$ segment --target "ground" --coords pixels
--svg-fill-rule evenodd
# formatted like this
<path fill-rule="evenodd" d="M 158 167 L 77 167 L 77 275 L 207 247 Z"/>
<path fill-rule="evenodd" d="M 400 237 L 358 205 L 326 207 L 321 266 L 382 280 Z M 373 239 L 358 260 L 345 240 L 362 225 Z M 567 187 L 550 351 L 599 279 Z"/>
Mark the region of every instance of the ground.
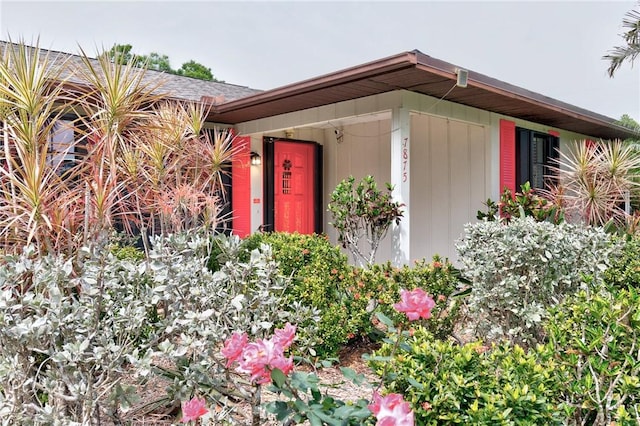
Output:
<path fill-rule="evenodd" d="M 370 353 L 377 348 L 376 344 L 363 341 L 353 342 L 339 352 L 338 356 L 339 362 L 333 367 L 319 369 L 317 372 L 322 384 L 326 385 L 326 391 L 334 397 L 343 400 L 356 400 L 360 398 L 370 399 L 372 390 L 367 386 L 357 386 L 350 382 L 345 380 L 339 367 L 348 367 L 364 375 L 370 382 L 375 383 L 376 379 L 362 358 L 363 354 Z M 176 424 L 179 418 L 179 407 L 166 407 L 166 406 L 147 412 L 142 408 L 151 402 L 162 398 L 165 394 L 164 390 L 166 382 L 159 378 L 155 378 L 139 391 L 142 400 L 126 415 L 125 419 L 132 426 L 165 426 Z M 251 408 L 246 403 L 237 410 L 238 424 L 243 425 L 250 425 L 248 414 Z M 265 419 L 264 426 L 278 425 L 279 423 L 274 420 Z M 273 396 L 265 392 L 262 400 L 268 400 Z M 310 371 L 309 367 L 297 366 L 300 370 Z"/>

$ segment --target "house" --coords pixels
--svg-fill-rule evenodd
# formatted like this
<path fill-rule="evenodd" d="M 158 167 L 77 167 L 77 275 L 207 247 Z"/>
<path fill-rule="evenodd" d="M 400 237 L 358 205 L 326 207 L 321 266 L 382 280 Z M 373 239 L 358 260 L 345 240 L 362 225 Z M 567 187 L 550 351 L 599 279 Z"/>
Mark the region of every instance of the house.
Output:
<path fill-rule="evenodd" d="M 497 199 L 504 186 L 514 190 L 527 181 L 538 187 L 543 185 L 547 167 L 560 150 L 566 152 L 574 141 L 638 137 L 632 130 L 619 126 L 613 119 L 527 90 L 431 57 L 414 50 L 271 90 L 259 91 L 245 87 L 197 80 L 167 74 L 165 87 L 173 98 L 202 102 L 210 106 L 208 122 L 234 128 L 238 136 L 235 142 L 240 152 L 232 164 L 232 201 L 234 233 L 244 236 L 259 229 L 307 233 L 325 232 L 336 242 L 326 209 L 332 190 L 341 180 L 352 174 L 358 179 L 372 174 L 380 185 L 388 181 L 395 186 L 394 198 L 406 205 L 403 219 L 381 245 L 377 261 L 389 260 L 401 264 L 438 254 L 455 260 L 454 242 L 488 198 Z M 250 156 L 261 156 L 261 165 L 250 165 Z M 150 72 L 150 78 L 156 78 L 158 73 Z"/>
<path fill-rule="evenodd" d="M 341 180 L 351 175 L 359 179 L 368 174 L 373 175 L 379 183 L 390 182 L 395 186 L 394 197 L 406 205 L 404 217 L 380 248 L 377 260 L 389 260 L 401 264 L 438 254 L 455 259 L 454 241 L 462 234 L 464 224 L 476 220 L 476 215 L 488 198 L 497 199 L 504 186 L 514 190 L 527 181 L 538 187 L 542 186 L 546 168 L 558 149 L 566 151 L 575 140 L 630 138 L 638 135 L 607 117 L 456 66 L 414 50 L 315 78 L 223 103 L 212 108 L 210 121 L 233 125 L 252 150 L 262 155 L 262 167 L 251 167 L 251 186 L 243 200 L 235 199 L 235 215 L 252 219 L 237 231 L 244 234 L 262 227 L 271 230 L 310 232 L 324 231 L 336 242 L 336 236 L 325 211 L 332 191 Z"/>

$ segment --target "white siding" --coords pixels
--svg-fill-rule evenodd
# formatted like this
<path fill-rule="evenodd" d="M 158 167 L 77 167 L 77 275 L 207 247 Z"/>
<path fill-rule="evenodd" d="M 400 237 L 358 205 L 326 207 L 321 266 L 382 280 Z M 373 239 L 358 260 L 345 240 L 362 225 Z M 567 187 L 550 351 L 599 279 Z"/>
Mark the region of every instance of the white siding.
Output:
<path fill-rule="evenodd" d="M 483 208 L 483 203 L 488 197 L 488 175 L 487 158 L 489 151 L 488 129 L 484 126 L 439 117 L 424 115 L 413 115 L 411 121 L 412 150 L 411 209 L 412 224 L 411 247 L 411 255 L 413 259 L 429 258 L 436 253 L 456 261 L 454 243 L 462 233 L 464 224 L 475 220 L 477 211 Z"/>

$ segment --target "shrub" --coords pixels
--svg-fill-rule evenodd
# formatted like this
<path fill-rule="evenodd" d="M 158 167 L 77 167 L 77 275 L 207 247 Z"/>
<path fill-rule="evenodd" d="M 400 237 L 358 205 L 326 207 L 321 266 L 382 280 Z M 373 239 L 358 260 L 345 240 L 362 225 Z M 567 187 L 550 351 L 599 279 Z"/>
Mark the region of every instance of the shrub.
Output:
<path fill-rule="evenodd" d="M 354 260 L 362 266 L 369 266 L 373 265 L 380 242 L 385 236 L 393 223 L 399 224 L 403 214 L 402 210 L 403 204 L 392 201 L 391 194 L 394 187 L 387 182 L 385 191 L 379 190 L 373 176 L 366 176 L 354 188 L 355 178 L 351 176 L 340 182 L 332 193 L 328 209 L 332 216 L 333 220 L 332 224 L 338 233 L 338 239 L 342 246 L 351 252 Z M 370 251 L 366 252 L 367 244 Z M 362 243 L 366 240 L 366 245 Z"/>
<path fill-rule="evenodd" d="M 445 339 L 452 335 L 454 326 L 460 315 L 460 303 L 452 297 L 459 288 L 461 276 L 459 272 L 448 260 L 444 260 L 438 256 L 434 256 L 430 263 L 425 260 L 416 261 L 413 267 L 406 265 L 400 268 L 394 267 L 389 263 L 373 265 L 371 269 L 354 269 L 350 277 L 352 282 L 347 288 L 347 309 L 350 313 L 350 319 L 358 334 L 365 335 L 380 332 L 375 326 L 374 312 L 380 312 L 392 319 L 395 324 L 405 327 L 410 323 L 405 315 L 396 311 L 393 306 L 400 298 L 400 289 L 412 290 L 419 287 L 432 296 L 437 305 L 432 310 L 432 317 L 424 326 L 438 338 Z"/>
<path fill-rule="evenodd" d="M 487 339 L 506 338 L 522 343 L 533 343 L 541 341 L 543 334 L 540 324 L 546 313 L 545 309 L 584 286 L 583 276 L 592 276 L 595 283 L 601 282 L 601 273 L 606 267 L 610 257 L 618 247 L 603 229 L 565 223 L 556 225 L 546 222 L 538 222 L 529 217 L 512 220 L 508 225 L 497 222 L 481 222 L 467 225 L 463 236 L 457 245 L 463 275 L 472 281 L 472 292 L 468 300 L 470 315 L 478 331 Z"/>
<path fill-rule="evenodd" d="M 623 237 L 619 240 L 622 245 L 622 249 L 618 255 L 612 258 L 609 268 L 604 272 L 604 280 L 608 285 L 619 288 L 640 288 L 640 239 L 637 237 L 628 236 Z"/>
<path fill-rule="evenodd" d="M 107 250 L 85 251 L 74 261 L 51 255 L 34 258 L 32 249 L 26 249 L 23 255 L 7 257 L 0 270 L 0 413 L 10 424 L 97 424 L 106 413 L 116 423 L 120 422 L 120 413 L 132 403 L 134 388 L 121 383 L 124 372 L 132 379 L 154 371 L 171 380 L 164 402 L 170 405 L 189 398 L 194 392 L 224 404 L 223 394 L 241 398 L 252 395 L 250 391 L 239 394 L 235 388 L 242 386 L 241 381 L 233 381 L 221 361 L 220 348 L 223 341 L 236 331 L 260 337 L 270 332 L 276 322 L 309 323 L 309 334 L 314 334 L 314 311 L 298 302 L 288 302 L 284 294 L 288 280 L 280 275 L 267 245 L 252 251 L 247 261 L 226 262 L 215 274 L 206 268 L 209 239 L 198 234 L 184 234 L 153 238 L 148 260 L 119 259 Z M 232 252 L 241 244 L 237 238 L 224 239 L 223 250 Z M 168 363 L 155 365 L 156 357 L 163 357 Z"/>
<path fill-rule="evenodd" d="M 619 291 L 581 292 L 553 309 L 548 322 L 545 326 L 558 368 L 557 373 L 564 384 L 562 397 L 568 425 L 640 425 L 640 350 L 638 346 L 638 332 L 640 328 L 640 296 L 634 287 Z"/>
<path fill-rule="evenodd" d="M 355 330 L 349 324 L 349 313 L 342 302 L 341 293 L 343 282 L 350 270 L 346 256 L 323 235 L 310 235 L 273 232 L 274 233 L 255 233 L 245 239 L 237 252 L 225 257 L 215 253 L 221 249 L 214 249 L 209 265 L 214 268 L 216 264 L 223 263 L 234 258 L 241 260 L 246 259 L 249 253 L 256 248 L 265 245 L 269 246 L 273 261 L 277 263 L 278 272 L 284 276 L 291 277 L 291 282 L 284 291 L 288 302 L 296 301 L 300 303 L 321 310 L 321 318 L 317 325 L 317 330 L 309 328 L 310 323 L 299 323 L 299 337 L 307 342 L 306 347 L 297 346 L 297 350 L 304 349 L 313 356 L 334 356 Z"/>
<path fill-rule="evenodd" d="M 553 223 L 559 223 L 563 221 L 564 217 L 562 210 L 550 201 L 539 195 L 537 191 L 531 187 L 529 182 L 521 185 L 521 191 L 514 194 L 506 187 L 500 197 L 500 201 L 497 203 L 490 199 L 485 203 L 487 207 L 487 212 L 478 211 L 477 216 L 479 220 L 485 219 L 491 221 L 498 219 L 508 222 L 513 218 L 528 216 L 532 217 L 537 221 L 549 221 Z"/>
<path fill-rule="evenodd" d="M 133 262 L 121 261 L 111 255 L 101 256 L 83 250 L 75 268 L 72 261 L 51 255 L 34 258 L 33 247 L 27 247 L 22 255 L 6 257 L 0 269 L 0 395 L 0 416 L 10 424 L 95 424 L 106 414 L 115 420 L 119 411 L 128 408 L 134 396 L 132 387 L 124 385 L 121 380 L 125 373 L 131 378 L 149 371 L 150 351 L 138 347 L 143 339 L 148 319 L 147 314 L 153 304 L 141 284 L 142 272 Z"/>
<path fill-rule="evenodd" d="M 562 425 L 562 419 L 555 402 L 558 384 L 553 373 L 555 366 L 551 353 L 542 346 L 527 352 L 521 347 L 505 343 L 488 347 L 476 342 L 461 346 L 451 342 L 437 340 L 422 327 L 417 327 L 411 337 L 407 336 L 404 344 L 385 343 L 370 360 L 370 365 L 383 381 L 386 391 L 401 393 L 414 409 L 416 424 L 425 425 L 457 424 L 470 425 L 522 424 L 527 425 Z"/>

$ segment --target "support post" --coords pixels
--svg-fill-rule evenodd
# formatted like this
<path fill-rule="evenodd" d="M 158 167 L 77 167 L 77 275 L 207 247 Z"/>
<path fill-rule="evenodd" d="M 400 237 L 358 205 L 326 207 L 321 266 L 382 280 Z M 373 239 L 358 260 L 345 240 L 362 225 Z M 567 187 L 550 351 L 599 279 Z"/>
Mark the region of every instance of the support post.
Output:
<path fill-rule="evenodd" d="M 404 214 L 399 225 L 392 224 L 392 261 L 395 266 L 401 266 L 410 262 L 410 226 L 411 222 L 410 207 L 411 160 L 410 115 L 406 108 L 394 108 L 392 112 L 391 129 L 391 165 L 390 169 L 391 183 L 394 187 L 393 200 L 404 204 L 403 209 Z"/>

